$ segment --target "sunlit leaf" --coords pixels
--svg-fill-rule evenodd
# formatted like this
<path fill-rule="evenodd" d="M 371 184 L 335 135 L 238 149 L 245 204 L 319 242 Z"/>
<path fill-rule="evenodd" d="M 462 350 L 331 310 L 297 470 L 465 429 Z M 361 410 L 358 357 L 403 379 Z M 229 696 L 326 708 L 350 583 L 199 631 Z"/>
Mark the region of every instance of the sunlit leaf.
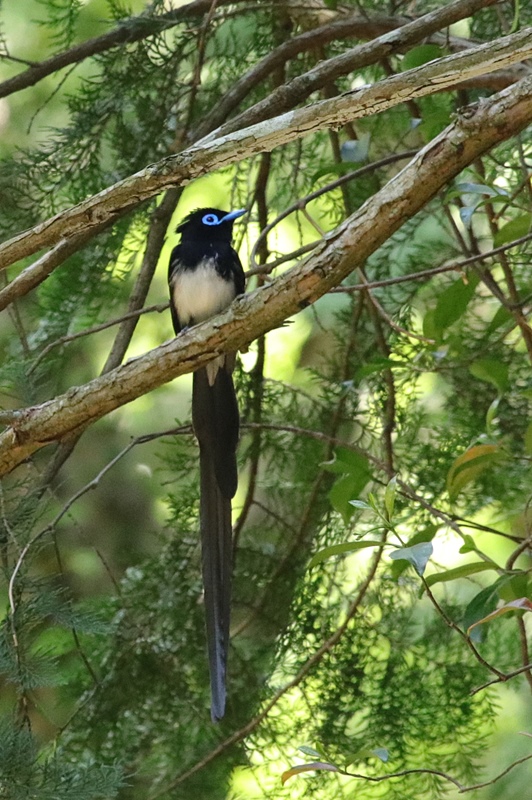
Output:
<path fill-rule="evenodd" d="M 336 772 L 340 772 L 340 769 L 336 766 L 329 763 L 316 761 L 301 765 L 295 766 L 282 773 L 281 780 L 283 784 L 290 778 L 296 775 L 307 772 L 318 770 Z"/>
<path fill-rule="evenodd" d="M 468 577 L 477 573 L 492 570 L 497 570 L 498 566 L 493 562 L 477 561 L 461 565 L 461 566 L 428 576 L 426 580 L 427 584 L 431 586 L 437 583 L 453 581 L 462 578 Z"/>
<path fill-rule="evenodd" d="M 397 489 L 397 476 L 394 476 L 388 483 L 386 487 L 384 498 L 384 503 L 386 510 L 389 521 L 393 516 L 394 508 L 395 504 L 395 500 Z"/>
<path fill-rule="evenodd" d="M 532 602 L 527 598 L 519 598 L 519 599 L 511 601 L 505 604 L 481 619 L 471 625 L 467 630 L 467 634 L 470 635 L 471 630 L 477 626 L 490 621 L 508 612 L 523 611 L 532 611 Z"/>
<path fill-rule="evenodd" d="M 504 456 L 498 445 L 492 444 L 480 444 L 472 447 L 456 458 L 448 472 L 446 484 L 451 500 L 455 499 L 463 488 L 469 483 L 473 481 L 488 468 L 501 461 Z"/>
<path fill-rule="evenodd" d="M 423 575 L 429 559 L 433 552 L 433 546 L 431 542 L 422 542 L 411 547 L 404 547 L 393 551 L 390 555 L 393 560 L 401 560 L 409 562 L 414 568 L 419 575 Z"/>
<path fill-rule="evenodd" d="M 317 552 L 313 557 L 309 563 L 308 568 L 311 568 L 331 557 L 353 552 L 370 547 L 382 547 L 383 543 L 380 541 L 369 541 L 352 542 L 348 542 L 329 546 Z"/>
<path fill-rule="evenodd" d="M 318 758 L 322 758 L 323 754 L 314 748 L 309 746 L 303 745 L 298 747 L 298 750 L 306 755 Z"/>

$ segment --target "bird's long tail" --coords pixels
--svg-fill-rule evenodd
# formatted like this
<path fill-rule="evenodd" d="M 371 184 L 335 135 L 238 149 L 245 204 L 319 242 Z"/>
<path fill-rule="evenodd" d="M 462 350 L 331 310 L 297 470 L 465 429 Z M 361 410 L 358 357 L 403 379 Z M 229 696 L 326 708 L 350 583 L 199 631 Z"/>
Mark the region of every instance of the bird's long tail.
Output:
<path fill-rule="evenodd" d="M 194 373 L 192 411 L 194 429 L 200 446 L 200 522 L 207 636 L 211 690 L 211 715 L 214 721 L 222 718 L 225 710 L 226 692 L 226 668 L 229 639 L 232 559 L 231 500 L 237 489 L 236 449 L 239 430 L 239 416 L 229 360 L 214 375 L 205 367 Z"/>

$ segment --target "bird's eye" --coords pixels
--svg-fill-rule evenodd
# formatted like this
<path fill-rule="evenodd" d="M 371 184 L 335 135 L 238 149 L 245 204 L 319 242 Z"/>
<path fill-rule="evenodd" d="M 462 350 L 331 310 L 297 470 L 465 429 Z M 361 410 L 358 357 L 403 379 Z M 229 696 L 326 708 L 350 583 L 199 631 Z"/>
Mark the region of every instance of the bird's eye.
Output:
<path fill-rule="evenodd" d="M 204 215 L 202 219 L 202 223 L 211 226 L 219 224 L 219 220 L 217 216 L 214 214 L 210 213 L 205 215 Z"/>

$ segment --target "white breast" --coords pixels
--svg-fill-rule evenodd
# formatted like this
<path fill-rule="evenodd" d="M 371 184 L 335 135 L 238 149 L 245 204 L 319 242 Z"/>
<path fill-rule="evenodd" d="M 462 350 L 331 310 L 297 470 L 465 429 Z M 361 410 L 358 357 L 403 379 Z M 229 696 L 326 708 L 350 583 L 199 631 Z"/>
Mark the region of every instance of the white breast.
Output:
<path fill-rule="evenodd" d="M 235 291 L 232 281 L 226 281 L 217 272 L 214 265 L 214 258 L 203 260 L 195 270 L 186 270 L 178 271 L 172 279 L 172 298 L 182 327 L 201 322 L 213 316 L 228 307 L 235 297 Z"/>

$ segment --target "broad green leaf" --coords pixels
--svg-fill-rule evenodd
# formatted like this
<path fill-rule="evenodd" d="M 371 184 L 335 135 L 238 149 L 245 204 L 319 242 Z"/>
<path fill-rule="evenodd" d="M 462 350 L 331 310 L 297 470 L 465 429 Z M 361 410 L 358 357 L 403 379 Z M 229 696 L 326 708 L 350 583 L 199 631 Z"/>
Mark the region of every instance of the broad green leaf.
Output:
<path fill-rule="evenodd" d="M 495 607 L 499 599 L 499 590 L 502 584 L 509 580 L 509 576 L 504 575 L 499 578 L 492 584 L 484 588 L 473 597 L 465 609 L 463 619 L 463 625 L 466 629 L 470 629 L 474 624 L 492 611 Z M 476 641 L 481 641 L 482 637 L 481 630 L 477 628 L 470 637 Z"/>
<path fill-rule="evenodd" d="M 433 547 L 431 542 L 422 542 L 410 547 L 404 547 L 393 551 L 390 555 L 393 560 L 405 561 L 409 562 L 420 576 L 424 573 L 428 561 L 433 551 Z"/>
<path fill-rule="evenodd" d="M 486 333 L 491 333 L 493 332 L 503 325 L 507 324 L 509 321 L 513 319 L 511 314 L 509 310 L 504 306 L 499 306 L 498 310 L 494 315 L 486 330 Z"/>
<path fill-rule="evenodd" d="M 484 358 L 475 361 L 471 364 L 469 370 L 472 375 L 480 380 L 490 383 L 496 387 L 501 393 L 505 392 L 509 387 L 508 368 L 506 364 L 498 359 L 488 358 Z"/>
<path fill-rule="evenodd" d="M 434 312 L 433 325 L 437 330 L 444 331 L 451 325 L 460 319 L 465 312 L 469 303 L 475 292 L 479 279 L 476 275 L 470 273 L 466 283 L 461 277 L 441 293 L 438 299 Z"/>
<path fill-rule="evenodd" d="M 532 213 L 525 213 L 515 218 L 504 225 L 500 228 L 494 237 L 493 242 L 493 247 L 498 247 L 526 235 L 530 230 L 532 226 Z"/>
<path fill-rule="evenodd" d="M 463 545 L 459 548 L 459 553 L 464 554 L 470 552 L 477 552 L 477 548 L 475 544 L 472 536 L 466 533 L 463 538 L 464 540 Z"/>
<path fill-rule="evenodd" d="M 472 624 L 467 630 L 468 637 L 470 633 L 476 626 L 490 621 L 508 612 L 521 611 L 532 611 L 532 602 L 527 598 L 520 598 L 505 604 L 483 618 Z"/>
<path fill-rule="evenodd" d="M 530 579 L 528 573 L 523 571 L 513 575 L 509 575 L 505 576 L 509 579 L 502 584 L 499 591 L 499 597 L 505 601 L 513 601 L 531 594 L 531 590 Z"/>
<path fill-rule="evenodd" d="M 433 574 L 427 577 L 426 581 L 429 586 L 443 582 L 447 582 L 470 576 L 484 571 L 497 570 L 498 566 L 493 562 L 475 561 L 439 573 Z"/>
<path fill-rule="evenodd" d="M 388 519 L 388 521 L 392 519 L 394 510 L 396 493 L 397 491 L 397 476 L 394 476 L 388 483 L 386 487 L 384 499 L 384 503 Z"/>
<path fill-rule="evenodd" d="M 351 449 L 343 447 L 337 447 L 334 452 L 333 459 L 329 461 L 320 464 L 326 471 L 338 474 L 358 474 L 367 468 L 368 464 L 367 458 L 363 455 Z"/>
<path fill-rule="evenodd" d="M 342 515 L 344 522 L 348 522 L 354 512 L 353 505 L 351 498 L 356 497 L 364 488 L 370 478 L 369 473 L 358 475 L 344 475 L 337 480 L 329 492 L 329 499 L 333 508 Z"/>
<path fill-rule="evenodd" d="M 354 512 L 350 501 L 359 495 L 371 478 L 368 460 L 362 455 L 346 448 L 336 448 L 333 460 L 323 463 L 322 467 L 328 471 L 341 476 L 334 484 L 329 492 L 329 499 L 334 510 L 341 514 L 346 524 Z"/>
<path fill-rule="evenodd" d="M 431 44 L 423 44 L 409 50 L 404 56 L 401 63 L 401 68 L 403 72 L 420 66 L 433 60 L 440 58 L 442 54 L 442 48 L 437 45 Z"/>
<path fill-rule="evenodd" d="M 484 471 L 495 464 L 501 461 L 504 456 L 498 445 L 490 444 L 480 444 L 472 447 L 456 458 L 448 472 L 446 484 L 449 495 L 452 500 L 456 499 L 461 490 L 469 483 L 473 481 Z"/>
<path fill-rule="evenodd" d="M 287 780 L 295 775 L 311 771 L 322 770 L 334 772 L 340 772 L 340 769 L 335 765 L 325 762 L 316 761 L 301 765 L 296 766 L 282 773 L 281 778 L 283 785 Z"/>
<path fill-rule="evenodd" d="M 309 569 L 326 560 L 334 556 L 342 555 L 360 550 L 369 547 L 383 547 L 383 541 L 373 541 L 363 540 L 365 541 L 353 542 L 347 542 L 326 547 L 315 553 L 309 563 L 308 567 Z"/>

